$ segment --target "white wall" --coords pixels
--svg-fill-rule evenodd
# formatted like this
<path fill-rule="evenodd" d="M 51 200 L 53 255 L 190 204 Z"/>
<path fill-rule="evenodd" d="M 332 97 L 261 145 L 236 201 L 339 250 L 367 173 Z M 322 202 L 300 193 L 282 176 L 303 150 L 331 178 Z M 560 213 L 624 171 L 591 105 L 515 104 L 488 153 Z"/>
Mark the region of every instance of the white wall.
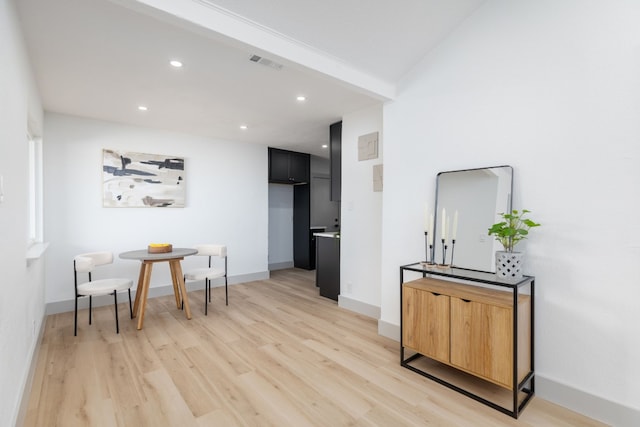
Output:
<path fill-rule="evenodd" d="M 176 247 L 189 247 L 199 243 L 225 243 L 228 247 L 228 272 L 231 284 L 248 277 L 268 277 L 267 259 L 268 195 L 267 172 L 267 150 L 265 146 L 231 142 L 56 114 L 45 115 L 46 146 L 44 154 L 45 172 L 45 238 L 50 244 L 47 268 L 47 303 L 73 300 L 73 282 L 72 257 L 79 253 L 98 250 L 110 250 L 116 253 L 145 248 L 150 242 L 170 242 Z M 173 155 L 185 158 L 186 208 L 102 208 L 102 152 L 105 148 L 125 151 Z M 117 259 L 111 271 L 137 279 L 139 263 Z M 168 266 L 159 264 L 152 273 L 151 288 L 171 284 Z M 188 257 L 183 262 L 183 269 L 204 262 L 196 257 Z"/>
<path fill-rule="evenodd" d="M 268 245 L 269 270 L 293 267 L 293 186 L 281 184 L 268 184 L 269 191 L 268 195 L 269 211 L 268 228 L 269 226 Z"/>
<path fill-rule="evenodd" d="M 28 176 L 27 127 L 40 136 L 42 123 L 42 110 L 37 90 L 33 81 L 13 3 L 8 0 L 0 0 L 0 55 L 2 62 L 0 69 L 0 174 L 3 178 L 4 200 L 0 205 L 0 268 L 3 288 L 0 304 L 0 425 L 14 425 L 18 418 L 20 400 L 28 379 L 29 369 L 44 315 L 44 278 L 43 274 L 44 258 L 27 263 L 26 258 L 28 230 Z"/>
<path fill-rule="evenodd" d="M 487 2 L 405 78 L 396 100 L 384 106 L 385 176 L 382 247 L 382 325 L 398 327 L 399 319 L 398 265 L 421 260 L 423 251 L 422 216 L 424 202 L 433 200 L 435 178 L 438 171 L 502 164 L 515 166 L 514 207 L 532 209 L 532 218 L 542 223 L 522 249 L 527 251 L 527 272 L 536 276 L 536 366 L 539 396 L 553 396 L 553 389 L 564 386 L 578 394 L 600 398 L 638 422 L 640 406 L 640 323 L 637 316 L 640 309 L 640 226 L 635 217 L 640 205 L 637 195 L 640 184 L 640 33 L 640 3 L 636 1 L 561 0 L 519 1 L 496 0 Z M 555 395 L 554 400 L 617 425 L 632 425 L 631 418 L 602 410 L 584 399 L 574 402 Z"/>
<path fill-rule="evenodd" d="M 340 305 L 344 306 L 344 300 L 368 305 L 376 308 L 380 307 L 380 285 L 382 201 L 386 188 L 381 192 L 373 192 L 373 165 L 383 163 L 382 105 L 377 105 L 342 116 L 342 154 L 341 233 L 341 274 Z M 358 161 L 358 137 L 375 131 L 379 132 L 378 159 Z M 359 311 L 357 307 L 348 304 L 346 307 Z"/>

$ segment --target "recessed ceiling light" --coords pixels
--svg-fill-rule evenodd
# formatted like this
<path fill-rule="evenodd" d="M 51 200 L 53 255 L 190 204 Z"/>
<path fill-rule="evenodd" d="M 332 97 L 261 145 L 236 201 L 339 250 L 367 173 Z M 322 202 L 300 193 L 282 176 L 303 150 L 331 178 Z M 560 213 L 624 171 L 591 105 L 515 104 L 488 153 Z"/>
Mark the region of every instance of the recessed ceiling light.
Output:
<path fill-rule="evenodd" d="M 247 125 L 240 125 L 240 129 L 245 130 L 248 128 Z"/>
<path fill-rule="evenodd" d="M 181 61 L 175 60 L 171 60 L 170 63 L 170 65 L 176 68 L 179 68 L 183 66 L 183 63 Z"/>
<path fill-rule="evenodd" d="M 138 110 L 143 111 L 147 111 L 148 109 L 148 107 L 143 105 L 139 105 L 138 108 Z"/>
<path fill-rule="evenodd" d="M 305 101 L 306 99 L 306 97 L 301 95 L 296 97 L 297 101 Z"/>
<path fill-rule="evenodd" d="M 328 148 L 328 145 L 327 144 L 323 144 L 322 147 L 324 149 Z"/>

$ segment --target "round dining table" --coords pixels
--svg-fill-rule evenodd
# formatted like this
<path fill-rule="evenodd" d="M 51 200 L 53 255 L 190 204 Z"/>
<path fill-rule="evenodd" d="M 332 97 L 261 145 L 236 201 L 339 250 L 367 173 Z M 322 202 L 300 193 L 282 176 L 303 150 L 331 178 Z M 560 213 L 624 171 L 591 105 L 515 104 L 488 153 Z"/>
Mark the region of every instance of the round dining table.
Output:
<path fill-rule="evenodd" d="M 148 294 L 153 263 L 164 262 L 168 262 L 170 267 L 174 292 L 177 308 L 180 310 L 184 302 L 184 309 L 187 319 L 191 319 L 191 314 L 182 270 L 180 262 L 184 257 L 196 254 L 198 250 L 190 248 L 173 248 L 171 252 L 161 253 L 151 253 L 146 249 L 136 250 L 120 253 L 119 256 L 122 259 L 136 260 L 141 261 L 141 265 L 133 312 L 133 316 L 138 318 L 137 329 L 141 330 L 143 326 L 145 308 Z"/>

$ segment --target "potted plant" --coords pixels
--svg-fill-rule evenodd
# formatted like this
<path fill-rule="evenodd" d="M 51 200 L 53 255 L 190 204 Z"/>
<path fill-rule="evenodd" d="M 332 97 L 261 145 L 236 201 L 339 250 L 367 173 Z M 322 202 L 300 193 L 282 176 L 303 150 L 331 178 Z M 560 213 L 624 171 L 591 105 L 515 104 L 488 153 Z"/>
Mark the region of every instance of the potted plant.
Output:
<path fill-rule="evenodd" d="M 503 220 L 491 226 L 488 230 L 488 235 L 494 235 L 496 240 L 503 244 L 505 251 L 496 251 L 496 273 L 499 277 L 507 279 L 518 279 L 522 278 L 522 265 L 524 254 L 520 252 L 514 252 L 513 250 L 516 244 L 527 237 L 530 229 L 541 225 L 528 218 L 524 218 L 531 211 L 524 209 L 520 211 L 514 209 L 509 213 L 504 213 L 500 214 Z"/>

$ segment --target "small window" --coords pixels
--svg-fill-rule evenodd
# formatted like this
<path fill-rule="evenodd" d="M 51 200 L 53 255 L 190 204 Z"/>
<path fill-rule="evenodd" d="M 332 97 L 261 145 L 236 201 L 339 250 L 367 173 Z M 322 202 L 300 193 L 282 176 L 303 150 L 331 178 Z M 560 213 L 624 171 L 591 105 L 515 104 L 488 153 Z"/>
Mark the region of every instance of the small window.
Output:
<path fill-rule="evenodd" d="M 42 157 L 42 143 L 41 139 L 32 137 L 31 135 L 27 135 L 28 145 L 28 152 L 29 206 L 29 218 L 28 241 L 29 246 L 34 244 L 43 242 L 43 210 Z"/>

